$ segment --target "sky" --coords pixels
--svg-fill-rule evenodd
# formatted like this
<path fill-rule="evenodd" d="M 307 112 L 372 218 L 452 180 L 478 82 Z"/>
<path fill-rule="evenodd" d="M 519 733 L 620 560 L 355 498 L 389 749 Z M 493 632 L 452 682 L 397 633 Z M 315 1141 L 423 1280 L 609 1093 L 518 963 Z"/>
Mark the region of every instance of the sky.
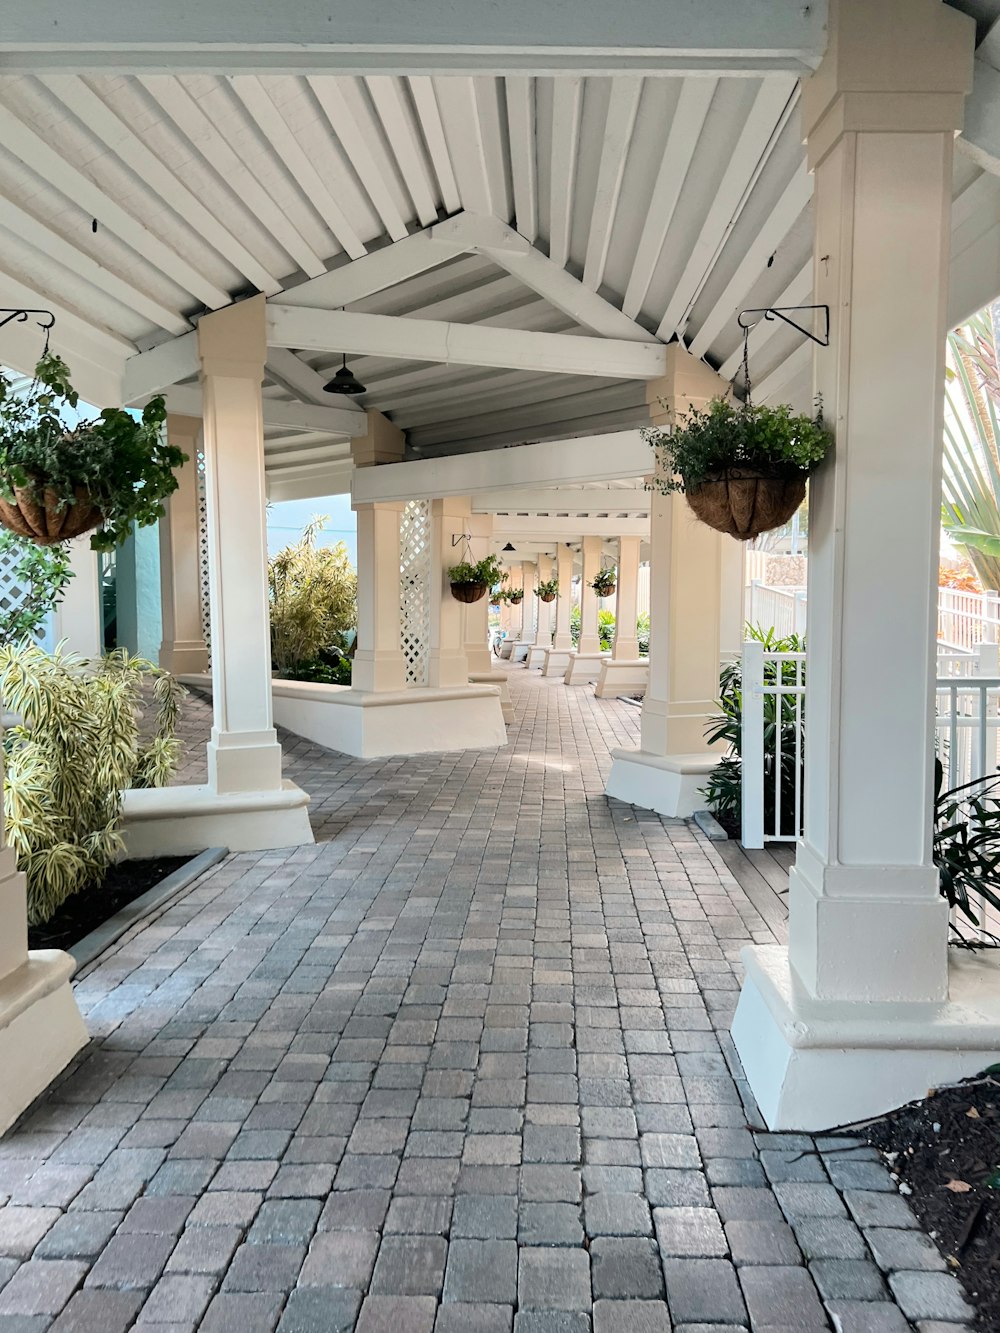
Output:
<path fill-rule="evenodd" d="M 330 522 L 318 540 L 320 545 L 335 545 L 339 540 L 346 543 L 352 564 L 357 568 L 356 529 L 356 516 L 352 510 L 349 495 L 333 496 L 269 504 L 267 511 L 267 528 L 268 548 L 271 555 L 297 540 L 306 524 L 315 515 L 329 515 Z"/>

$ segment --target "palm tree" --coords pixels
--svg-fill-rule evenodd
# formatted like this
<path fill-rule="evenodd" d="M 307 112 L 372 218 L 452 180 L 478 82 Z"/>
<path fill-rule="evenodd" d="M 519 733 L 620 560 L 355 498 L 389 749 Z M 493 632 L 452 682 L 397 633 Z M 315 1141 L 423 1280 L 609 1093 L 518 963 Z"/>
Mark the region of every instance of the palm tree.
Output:
<path fill-rule="evenodd" d="M 946 373 L 943 487 L 943 528 L 953 542 L 964 547 L 985 589 L 1000 590 L 1000 363 L 998 359 L 998 331 L 1000 327 L 1000 301 L 982 311 L 949 335 Z"/>

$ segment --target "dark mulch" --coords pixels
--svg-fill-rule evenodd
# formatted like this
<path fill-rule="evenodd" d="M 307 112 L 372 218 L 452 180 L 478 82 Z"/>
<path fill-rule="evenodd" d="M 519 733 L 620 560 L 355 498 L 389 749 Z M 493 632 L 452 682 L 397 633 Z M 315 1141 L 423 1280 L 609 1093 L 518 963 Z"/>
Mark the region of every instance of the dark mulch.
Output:
<path fill-rule="evenodd" d="M 67 899 L 47 924 L 29 927 L 29 947 L 33 949 L 69 948 L 106 921 L 118 911 L 146 892 L 190 860 L 189 856 L 123 861 L 110 868 L 102 883 L 83 890 Z"/>
<path fill-rule="evenodd" d="M 1000 1329 L 1000 1065 L 984 1075 L 955 1086 L 933 1091 L 926 1100 L 908 1105 L 867 1126 L 863 1133 L 885 1155 L 889 1168 L 897 1175 L 920 1222 L 935 1241 L 949 1266 L 959 1276 L 986 1329 Z"/>

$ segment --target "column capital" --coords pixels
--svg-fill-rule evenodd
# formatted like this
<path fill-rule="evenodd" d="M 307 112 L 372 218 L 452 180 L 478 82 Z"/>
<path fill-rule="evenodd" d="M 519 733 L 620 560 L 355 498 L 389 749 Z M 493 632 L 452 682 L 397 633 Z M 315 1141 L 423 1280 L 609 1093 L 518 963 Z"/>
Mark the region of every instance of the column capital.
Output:
<path fill-rule="evenodd" d="M 675 424 L 677 416 L 692 406 L 699 408 L 728 390 L 729 384 L 714 370 L 689 352 L 679 343 L 675 342 L 666 347 L 666 372 L 662 377 L 646 382 L 646 401 L 649 408 L 651 425 L 666 426 Z"/>
<path fill-rule="evenodd" d="M 199 321 L 197 329 L 198 347 L 203 375 L 262 380 L 267 352 L 266 329 L 266 303 L 264 295 L 258 295 L 206 315 Z"/>
<path fill-rule="evenodd" d="M 405 449 L 405 437 L 403 431 L 396 427 L 379 411 L 369 408 L 366 413 L 367 421 L 367 435 L 351 438 L 351 457 L 356 468 L 366 467 L 402 461 Z"/>
<path fill-rule="evenodd" d="M 965 98 L 972 86 L 975 25 L 971 18 L 935 0 L 830 0 L 828 49 L 817 71 L 802 83 L 802 123 L 811 168 L 815 168 L 846 132 L 957 132 L 962 128 Z"/>

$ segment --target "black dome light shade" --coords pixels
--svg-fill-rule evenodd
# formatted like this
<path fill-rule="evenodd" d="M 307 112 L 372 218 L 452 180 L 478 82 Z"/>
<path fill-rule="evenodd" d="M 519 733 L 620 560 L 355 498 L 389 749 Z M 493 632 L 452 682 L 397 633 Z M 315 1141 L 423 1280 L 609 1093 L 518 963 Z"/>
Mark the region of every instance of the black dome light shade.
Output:
<path fill-rule="evenodd" d="M 508 553 L 515 552 L 516 548 L 514 547 L 512 543 L 508 542 L 503 548 L 503 552 Z"/>
<path fill-rule="evenodd" d="M 346 355 L 344 353 L 342 366 L 336 373 L 333 379 L 324 385 L 324 392 L 355 396 L 366 392 L 365 386 L 359 382 L 347 366 Z"/>

